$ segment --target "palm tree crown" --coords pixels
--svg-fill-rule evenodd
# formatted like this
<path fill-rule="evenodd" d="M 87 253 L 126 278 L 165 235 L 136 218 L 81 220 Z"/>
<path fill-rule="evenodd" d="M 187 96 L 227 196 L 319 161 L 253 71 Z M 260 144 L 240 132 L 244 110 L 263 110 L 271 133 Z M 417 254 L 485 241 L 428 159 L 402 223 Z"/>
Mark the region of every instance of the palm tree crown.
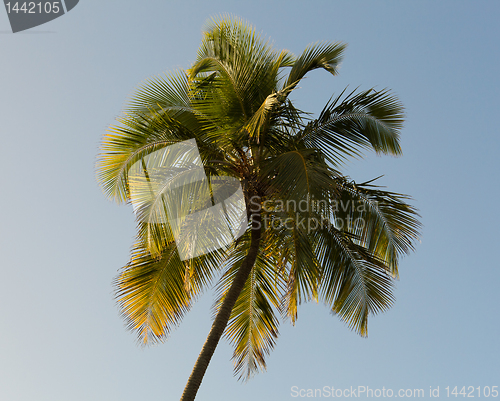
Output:
<path fill-rule="evenodd" d="M 188 260 L 181 260 L 168 222 L 152 223 L 139 218 L 137 239 L 129 262 L 122 270 L 115 282 L 118 301 L 130 329 L 136 332 L 141 342 L 153 342 L 166 338 L 201 293 L 214 284 L 217 296 L 214 306 L 215 321 L 199 360 L 182 399 L 193 399 L 218 340 L 223 333 L 234 346 L 235 374 L 246 379 L 266 365 L 264 360 L 274 346 L 278 334 L 279 316 L 296 320 L 298 304 L 310 300 L 321 301 L 360 335 L 366 336 L 368 316 L 387 309 L 393 303 L 392 282 L 398 276 L 398 257 L 413 250 L 420 226 L 415 209 L 407 204 L 408 196 L 386 191 L 370 183 L 355 183 L 339 171 L 346 158 L 360 156 L 362 150 L 371 149 L 380 154 L 400 155 L 399 134 L 403 121 L 402 104 L 386 90 L 344 91 L 330 100 L 316 119 L 294 107 L 290 95 L 304 76 L 314 69 L 323 69 L 335 76 L 345 48 L 343 43 L 319 43 L 308 46 L 298 58 L 286 50 L 277 51 L 249 25 L 236 18 L 223 17 L 212 21 L 207 27 L 195 62 L 191 68 L 149 80 L 138 90 L 127 111 L 103 138 L 98 167 L 98 179 L 107 196 L 119 202 L 132 201 L 129 172 L 132 166 L 157 151 L 194 137 L 208 177 L 234 177 L 241 183 L 249 222 L 246 232 L 230 245 Z"/>

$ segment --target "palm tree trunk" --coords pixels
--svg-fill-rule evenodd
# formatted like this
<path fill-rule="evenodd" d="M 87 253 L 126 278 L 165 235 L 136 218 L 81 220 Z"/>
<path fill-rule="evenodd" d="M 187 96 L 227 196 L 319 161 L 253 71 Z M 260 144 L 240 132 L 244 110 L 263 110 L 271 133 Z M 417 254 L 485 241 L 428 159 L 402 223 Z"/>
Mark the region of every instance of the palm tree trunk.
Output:
<path fill-rule="evenodd" d="M 193 401 L 201 384 L 204 375 L 221 337 L 227 325 L 233 308 L 247 280 L 256 260 L 258 254 L 261 236 L 261 223 L 260 214 L 257 213 L 252 215 L 252 227 L 250 248 L 246 257 L 237 273 L 231 286 L 212 325 L 211 329 L 200 353 L 186 385 L 180 401 Z"/>

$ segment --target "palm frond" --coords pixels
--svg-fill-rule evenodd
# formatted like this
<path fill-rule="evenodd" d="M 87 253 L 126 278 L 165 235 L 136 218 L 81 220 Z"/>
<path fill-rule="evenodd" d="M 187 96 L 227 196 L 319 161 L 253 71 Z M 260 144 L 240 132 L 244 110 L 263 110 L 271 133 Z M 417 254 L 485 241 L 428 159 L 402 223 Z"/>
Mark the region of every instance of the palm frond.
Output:
<path fill-rule="evenodd" d="M 228 20 L 223 18 L 213 20 L 206 29 L 202 43 L 199 50 L 197 60 L 189 71 L 190 79 L 196 83 L 197 93 L 204 93 L 198 106 L 201 112 L 208 115 L 229 118 L 233 126 L 238 122 L 241 126 L 247 123 L 265 100 L 269 96 L 277 90 L 277 84 L 279 77 L 279 68 L 290 65 L 292 58 L 286 51 L 278 52 L 249 25 L 238 19 Z"/>
<path fill-rule="evenodd" d="M 279 294 L 283 292 L 285 284 L 282 277 L 276 274 L 275 265 L 272 260 L 274 251 L 268 247 L 267 252 L 263 251 L 257 259 L 248 279 L 233 308 L 229 322 L 224 335 L 234 346 L 233 358 L 235 375 L 242 379 L 247 380 L 260 370 L 266 369 L 266 358 L 274 347 L 278 334 L 279 321 L 276 316 L 275 311 L 279 305 Z M 247 248 L 246 243 L 242 243 L 237 252 L 228 264 L 229 267 L 221 278 L 217 288 L 218 297 L 214 309 L 215 313 L 220 306 L 236 272 L 241 264 Z"/>
<path fill-rule="evenodd" d="M 166 114 L 172 119 L 177 121 L 191 131 L 196 131 L 200 129 L 200 123 L 198 119 L 196 110 L 192 107 L 188 77 L 185 71 L 180 70 L 160 76 L 154 77 L 145 81 L 133 95 L 126 109 L 126 111 L 132 114 L 143 114 L 150 115 L 155 113 L 162 114 Z"/>
<path fill-rule="evenodd" d="M 148 250 L 137 244 L 132 251 L 130 261 L 122 270 L 114 282 L 117 300 L 128 328 L 137 334 L 139 342 L 145 344 L 164 340 L 180 322 L 185 313 L 189 310 L 192 304 L 208 285 L 219 266 L 223 263 L 225 255 L 222 251 L 214 252 L 196 260 L 184 262 L 180 260 L 175 242 L 170 242 L 164 249 L 160 257 L 153 257 Z"/>
<path fill-rule="evenodd" d="M 128 172 L 132 166 L 144 157 L 165 147 L 181 141 L 192 139 L 195 134 L 166 114 L 159 114 L 154 112 L 152 116 L 140 115 L 131 115 L 118 118 L 119 125 L 110 127 L 107 134 L 102 138 L 101 151 L 97 163 L 97 178 L 105 194 L 111 199 L 119 203 L 127 201 L 129 197 L 128 178 Z"/>
<path fill-rule="evenodd" d="M 355 90 L 343 98 L 344 91 L 327 105 L 316 120 L 310 122 L 297 139 L 303 141 L 307 146 L 322 149 L 330 162 L 336 165 L 341 164 L 346 157 L 361 157 L 360 149 L 372 149 L 379 153 L 395 155 L 400 155 L 399 132 L 403 123 L 403 106 L 396 97 L 390 94 L 387 90 L 377 91 L 372 89 L 355 94 Z"/>
<path fill-rule="evenodd" d="M 186 266 L 180 260 L 174 243 L 170 243 L 160 258 L 152 258 L 148 251 L 137 247 L 132 251 L 131 260 L 115 281 L 117 299 L 129 329 L 137 333 L 139 341 L 145 344 L 149 342 L 156 342 L 167 336 L 174 326 L 178 325 L 183 316 L 190 308 L 192 301 L 192 293 L 186 290 L 185 282 Z"/>
<path fill-rule="evenodd" d="M 357 184 L 347 180 L 338 180 L 337 190 L 338 196 L 337 203 L 334 212 L 334 218 L 344 222 L 345 227 L 358 238 L 357 242 L 367 248 L 368 251 L 374 254 L 388 266 L 390 272 L 394 277 L 398 277 L 398 260 L 401 255 L 408 254 L 414 250 L 414 244 L 419 238 L 421 225 L 417 218 L 419 215 L 416 209 L 406 202 L 412 198 L 406 195 L 385 191 L 369 184 Z"/>
<path fill-rule="evenodd" d="M 351 328 L 363 336 L 367 335 L 368 316 L 387 309 L 393 304 L 392 285 L 392 280 L 387 267 L 383 262 L 365 248 L 355 243 L 351 235 L 341 231 L 330 225 L 326 225 L 318 231 L 315 251 L 321 266 L 321 282 L 319 290 L 320 296 L 331 308 L 332 312 L 339 316 Z"/>
<path fill-rule="evenodd" d="M 261 179 L 266 185 L 275 198 L 283 200 L 292 200 L 297 204 L 301 201 L 308 200 L 325 201 L 329 203 L 333 195 L 333 190 L 336 185 L 335 177 L 337 172 L 331 169 L 325 162 L 322 154 L 314 149 L 289 149 L 274 157 L 271 157 L 262 163 Z"/>
<path fill-rule="evenodd" d="M 280 103 L 280 93 L 274 92 L 266 97 L 265 101 L 261 105 L 258 109 L 249 120 L 244 128 L 248 133 L 248 139 L 255 143 L 259 144 L 261 141 L 261 135 L 268 130 L 271 116 L 273 111 Z"/>
<path fill-rule="evenodd" d="M 281 311 L 291 319 L 292 324 L 295 324 L 298 317 L 298 307 L 302 302 L 306 302 L 312 299 L 318 300 L 318 288 L 320 276 L 320 267 L 306 228 L 300 221 L 302 217 L 298 214 L 293 215 L 289 213 L 289 226 L 284 226 L 287 231 L 288 242 L 281 247 L 286 248 L 284 253 L 292 256 L 287 262 L 288 269 L 287 280 L 287 291 L 282 300 Z"/>
<path fill-rule="evenodd" d="M 319 68 L 322 68 L 329 72 L 333 75 L 337 75 L 338 71 L 338 67 L 342 59 L 346 45 L 338 42 L 332 43 L 319 43 L 308 46 L 298 58 L 296 59 L 290 72 L 285 86 L 297 85 L 300 80 L 309 72 Z"/>

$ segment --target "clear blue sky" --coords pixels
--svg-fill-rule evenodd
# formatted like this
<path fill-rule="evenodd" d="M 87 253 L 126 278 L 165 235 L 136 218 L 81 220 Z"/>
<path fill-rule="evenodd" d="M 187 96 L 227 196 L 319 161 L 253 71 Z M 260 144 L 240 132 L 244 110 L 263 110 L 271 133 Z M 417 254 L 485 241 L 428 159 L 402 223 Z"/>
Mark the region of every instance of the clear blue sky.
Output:
<path fill-rule="evenodd" d="M 395 389 L 424 388 L 440 386 L 440 398 L 445 398 L 445 386 L 500 386 L 500 299 L 499 226 L 500 131 L 499 125 L 500 1 L 277 1 L 231 2 L 83 0 L 67 15 L 23 33 L 11 34 L 6 12 L 0 8 L 0 248 L 0 399 L 12 401 L 83 401 L 178 400 L 210 327 L 212 293 L 205 294 L 165 344 L 143 349 L 136 345 L 134 335 L 126 330 L 114 302 L 111 283 L 119 268 L 126 263 L 134 234 L 132 207 L 116 206 L 105 199 L 95 181 L 94 164 L 102 134 L 122 111 L 125 100 L 143 79 L 177 68 L 187 68 L 195 59 L 203 25 L 210 16 L 228 12 L 244 18 L 273 39 L 276 46 L 299 54 L 308 43 L 325 40 L 349 43 L 338 78 L 319 71 L 311 75 L 294 95 L 302 109 L 317 113 L 327 99 L 347 86 L 391 88 L 406 106 L 407 118 L 402 138 L 403 158 L 382 158 L 371 155 L 348 164 L 346 173 L 360 182 L 385 174 L 379 182 L 394 191 L 412 194 L 423 218 L 423 237 L 414 254 L 402 260 L 395 308 L 370 320 L 368 339 L 361 339 L 319 304 L 302 305 L 296 327 L 283 322 L 277 347 L 268 360 L 268 370 L 243 385 L 232 376 L 231 349 L 225 341 L 219 345 L 197 397 L 206 401 L 293 400 L 291 387 L 308 388 L 364 386 Z"/>

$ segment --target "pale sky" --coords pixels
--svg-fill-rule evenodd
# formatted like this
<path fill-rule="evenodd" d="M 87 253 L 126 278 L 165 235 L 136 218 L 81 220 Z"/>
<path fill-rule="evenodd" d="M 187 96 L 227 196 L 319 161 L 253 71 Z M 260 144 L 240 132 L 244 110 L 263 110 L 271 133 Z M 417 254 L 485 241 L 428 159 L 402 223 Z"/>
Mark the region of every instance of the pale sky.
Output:
<path fill-rule="evenodd" d="M 414 254 L 402 259 L 394 308 L 370 319 L 368 339 L 360 338 L 320 304 L 302 304 L 295 328 L 283 321 L 276 347 L 268 359 L 268 370 L 243 384 L 233 377 L 230 345 L 222 340 L 207 371 L 197 399 L 206 401 L 295 400 L 293 389 L 369 387 L 373 389 L 423 389 L 428 400 L 430 388 L 440 387 L 440 398 L 447 398 L 445 388 L 500 386 L 500 325 L 498 314 L 500 299 L 499 226 L 499 125 L 500 5 L 499 1 L 276 1 L 232 2 L 82 0 L 70 13 L 31 30 L 12 34 L 5 10 L 0 8 L 0 89 L 1 187 L 0 206 L 0 401 L 81 401 L 178 400 L 210 328 L 213 293 L 207 291 L 164 345 L 139 348 L 133 333 L 127 331 L 114 302 L 112 282 L 119 268 L 127 262 L 135 230 L 132 208 L 109 203 L 96 183 L 94 167 L 101 137 L 119 115 L 128 97 L 144 79 L 178 68 L 188 68 L 195 59 L 204 23 L 212 16 L 229 13 L 246 19 L 274 41 L 275 46 L 300 53 L 307 44 L 318 41 L 340 41 L 349 43 L 339 77 L 320 71 L 314 72 L 293 95 L 301 109 L 318 114 L 327 99 L 346 88 L 391 88 L 405 105 L 407 118 L 402 134 L 403 157 L 397 158 L 373 156 L 350 162 L 344 172 L 359 183 L 383 175 L 379 182 L 390 190 L 410 194 L 422 216 L 423 234 Z"/>

